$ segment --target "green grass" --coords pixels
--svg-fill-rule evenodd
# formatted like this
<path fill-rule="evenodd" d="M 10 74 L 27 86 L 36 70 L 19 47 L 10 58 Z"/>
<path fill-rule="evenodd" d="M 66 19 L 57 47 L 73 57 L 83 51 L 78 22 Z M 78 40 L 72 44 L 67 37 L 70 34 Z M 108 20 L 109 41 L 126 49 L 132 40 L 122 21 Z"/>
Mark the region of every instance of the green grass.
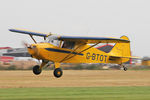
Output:
<path fill-rule="evenodd" d="M 66 87 L 68 88 L 16 88 L 0 89 L 0 100 L 150 100 L 150 87 L 95 87 L 79 88 L 81 87 L 76 88 L 72 88 Z"/>

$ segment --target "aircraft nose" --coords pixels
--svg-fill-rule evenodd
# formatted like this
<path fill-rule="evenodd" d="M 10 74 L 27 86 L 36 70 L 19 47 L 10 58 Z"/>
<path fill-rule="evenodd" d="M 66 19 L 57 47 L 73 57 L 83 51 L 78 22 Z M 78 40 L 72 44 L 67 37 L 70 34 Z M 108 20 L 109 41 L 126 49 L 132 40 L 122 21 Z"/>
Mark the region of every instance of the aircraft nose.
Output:
<path fill-rule="evenodd" d="M 30 52 L 30 55 L 35 56 L 38 54 L 38 49 L 36 45 L 31 45 L 27 47 L 28 49 L 29 54 Z"/>
<path fill-rule="evenodd" d="M 35 49 L 36 47 L 36 45 L 28 45 L 27 48 L 31 49 Z"/>

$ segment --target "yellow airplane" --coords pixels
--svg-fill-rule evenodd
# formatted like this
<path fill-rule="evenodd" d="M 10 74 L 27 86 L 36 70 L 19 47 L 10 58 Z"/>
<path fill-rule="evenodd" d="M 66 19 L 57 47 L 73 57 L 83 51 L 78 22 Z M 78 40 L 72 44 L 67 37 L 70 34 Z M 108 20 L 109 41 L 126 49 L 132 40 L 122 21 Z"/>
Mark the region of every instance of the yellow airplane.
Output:
<path fill-rule="evenodd" d="M 52 61 L 54 64 L 54 76 L 58 78 L 62 76 L 63 72 L 61 68 L 60 67 L 61 63 L 110 63 L 119 64 L 126 72 L 127 68 L 122 64 L 130 60 L 131 56 L 130 47 L 130 41 L 127 36 L 123 36 L 119 38 L 105 37 L 92 37 L 72 36 L 60 36 L 53 34 L 48 34 L 39 32 L 35 32 L 26 30 L 16 29 L 9 29 L 9 31 L 14 32 L 20 33 L 27 34 L 32 38 L 35 43 L 36 44 L 27 45 L 28 51 L 31 56 L 31 57 L 35 58 L 39 60 L 42 60 L 42 64 L 39 66 L 40 65 L 35 65 L 33 68 L 33 72 L 35 75 L 39 75 L 41 72 L 43 67 L 45 66 L 49 66 L 49 65 Z M 115 44 L 111 50 L 109 52 L 104 50 L 103 51 L 96 48 L 94 47 L 101 43 L 115 43 Z M 34 36 L 39 36 L 44 38 L 45 42 L 37 43 L 33 37 Z"/>

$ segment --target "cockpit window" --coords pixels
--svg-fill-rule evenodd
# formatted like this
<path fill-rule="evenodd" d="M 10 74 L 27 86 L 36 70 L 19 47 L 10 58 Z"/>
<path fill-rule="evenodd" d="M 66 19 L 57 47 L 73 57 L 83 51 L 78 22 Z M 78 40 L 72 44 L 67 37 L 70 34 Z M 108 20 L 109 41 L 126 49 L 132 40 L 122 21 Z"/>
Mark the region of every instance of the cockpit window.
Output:
<path fill-rule="evenodd" d="M 47 43 L 50 43 L 58 47 L 60 43 L 60 41 L 58 40 L 52 40 Z"/>
<path fill-rule="evenodd" d="M 60 42 L 57 37 L 58 36 L 53 35 L 51 36 L 50 36 L 46 39 L 46 43 L 47 42 L 54 45 L 58 47 L 60 43 Z"/>
<path fill-rule="evenodd" d="M 75 43 L 75 42 L 68 41 L 64 41 L 63 46 L 62 44 L 62 48 L 73 49 L 74 49 Z"/>
<path fill-rule="evenodd" d="M 70 49 L 74 49 L 75 45 L 75 42 L 69 41 L 62 41 L 58 40 L 58 36 L 56 35 L 50 35 L 52 36 L 48 36 L 46 39 L 46 43 L 47 42 L 56 46 L 59 47 Z"/>

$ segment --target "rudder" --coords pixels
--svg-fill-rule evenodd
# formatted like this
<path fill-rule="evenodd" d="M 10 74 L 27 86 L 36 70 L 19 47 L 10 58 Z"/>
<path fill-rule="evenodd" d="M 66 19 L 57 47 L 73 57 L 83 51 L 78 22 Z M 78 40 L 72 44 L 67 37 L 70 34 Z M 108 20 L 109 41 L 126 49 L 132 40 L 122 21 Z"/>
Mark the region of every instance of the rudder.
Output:
<path fill-rule="evenodd" d="M 117 61 L 113 60 L 109 60 L 112 61 L 111 63 L 115 62 L 113 63 L 116 63 L 121 64 L 126 62 L 130 60 L 131 55 L 130 46 L 130 42 L 128 43 L 116 43 L 110 52 L 110 54 L 112 57 L 113 58 L 114 56 L 114 60 L 115 58 L 116 56 L 116 60 Z M 123 36 L 119 38 L 123 39 L 128 40 L 130 39 L 126 36 Z"/>

